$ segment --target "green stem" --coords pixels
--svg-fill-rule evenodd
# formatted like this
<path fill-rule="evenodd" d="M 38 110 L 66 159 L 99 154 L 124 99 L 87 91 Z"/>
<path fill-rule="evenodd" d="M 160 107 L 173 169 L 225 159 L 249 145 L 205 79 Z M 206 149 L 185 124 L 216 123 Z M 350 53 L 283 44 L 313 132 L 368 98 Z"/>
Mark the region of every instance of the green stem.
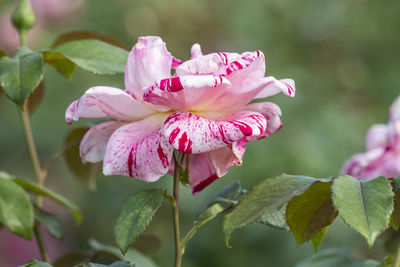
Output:
<path fill-rule="evenodd" d="M 25 105 L 24 111 L 23 109 L 20 112 L 21 119 L 26 140 L 32 162 L 38 181 L 39 185 L 43 186 L 45 181 L 46 175 L 44 171 L 42 170 L 34 141 L 34 140 L 30 123 L 29 114 Z M 49 257 L 40 231 L 40 224 L 35 222 L 34 231 L 35 235 L 38 246 L 43 260 L 50 263 Z M 37 205 L 42 208 L 42 198 L 38 196 L 37 201 Z"/>
<path fill-rule="evenodd" d="M 32 162 L 34 169 L 36 175 L 38 180 L 39 185 L 43 186 L 44 185 L 45 177 L 45 172 L 42 170 L 37 152 L 32 132 L 29 116 L 29 114 L 26 107 L 24 108 L 26 109 L 20 111 L 21 118 L 24 132 L 27 144 Z"/>
<path fill-rule="evenodd" d="M 19 33 L 20 41 L 20 45 L 22 46 L 26 46 L 26 41 L 27 31 L 25 30 L 21 30 Z"/>
<path fill-rule="evenodd" d="M 397 250 L 396 260 L 393 266 L 396 267 L 400 267 L 400 244 Z"/>
<path fill-rule="evenodd" d="M 182 250 L 180 242 L 180 237 L 179 216 L 179 187 L 180 179 L 179 168 L 179 164 L 177 160 L 175 160 L 174 180 L 173 187 L 173 201 L 171 201 L 171 203 L 173 210 L 173 222 L 174 226 L 175 248 L 175 267 L 180 267 L 182 262 Z"/>
<path fill-rule="evenodd" d="M 42 237 L 40 229 L 40 225 L 39 223 L 35 223 L 34 228 L 34 232 L 39 249 L 43 261 L 50 263 L 50 259 L 47 252 L 44 241 Z"/>

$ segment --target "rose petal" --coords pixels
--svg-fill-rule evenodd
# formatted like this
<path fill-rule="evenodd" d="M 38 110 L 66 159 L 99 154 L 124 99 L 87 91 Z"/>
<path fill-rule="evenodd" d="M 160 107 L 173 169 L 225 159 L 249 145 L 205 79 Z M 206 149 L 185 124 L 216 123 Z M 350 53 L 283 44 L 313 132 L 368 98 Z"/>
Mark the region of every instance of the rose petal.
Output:
<path fill-rule="evenodd" d="M 93 87 L 87 90 L 83 96 L 68 107 L 66 111 L 66 120 L 69 124 L 73 120 L 77 121 L 80 117 L 85 118 L 100 118 L 109 117 L 117 120 L 126 121 L 136 121 L 152 114 L 156 111 L 136 100 L 131 96 L 122 90 L 117 88 L 99 86 L 97 87 Z"/>
<path fill-rule="evenodd" d="M 225 91 L 229 90 L 230 82 L 223 77 L 210 75 L 201 75 L 199 76 L 183 76 L 165 79 L 158 81 L 152 86 L 145 90 L 143 98 L 146 101 L 156 106 L 166 106 L 176 110 L 200 110 L 205 109 L 224 93 Z"/>
<path fill-rule="evenodd" d="M 220 177 L 216 173 L 216 171 L 209 157 L 209 153 L 203 153 L 199 154 L 194 154 L 190 156 L 189 169 L 189 183 L 192 189 L 192 194 L 196 194 L 202 190 L 207 186 L 214 181 Z"/>
<path fill-rule="evenodd" d="M 207 75 L 216 73 L 220 69 L 224 67 L 234 61 L 240 57 L 240 55 L 236 53 L 227 53 L 223 52 L 208 54 L 200 57 L 197 48 L 199 47 L 194 46 L 194 49 L 192 46 L 192 57 L 194 55 L 197 56 L 185 62 L 179 66 L 176 70 L 176 76 L 195 75 Z"/>
<path fill-rule="evenodd" d="M 94 163 L 99 162 L 103 160 L 106 149 L 107 143 L 109 138 L 115 130 L 122 126 L 126 124 L 126 122 L 112 121 L 101 123 L 95 126 L 90 128 L 83 138 L 80 145 L 80 156 L 83 163 L 90 162 Z"/>
<path fill-rule="evenodd" d="M 388 126 L 383 124 L 378 124 L 373 126 L 369 129 L 369 130 L 367 134 L 366 141 L 366 146 L 367 150 L 372 150 L 372 149 L 380 147 L 385 148 L 389 145 L 389 137 Z"/>
<path fill-rule="evenodd" d="M 242 159 L 245 149 L 246 141 L 245 138 L 221 148 L 213 151 L 197 154 L 190 154 L 189 179 L 189 183 L 192 189 L 192 193 L 196 194 L 202 190 L 211 183 L 220 177 L 224 176 L 234 165 L 240 166 L 242 163 Z M 171 163 L 169 173 L 173 175 L 174 171 L 174 164 Z M 186 165 L 184 161 L 182 168 L 186 168 Z"/>
<path fill-rule="evenodd" d="M 347 174 L 357 178 L 371 179 L 382 175 L 380 170 L 375 168 L 379 166 L 380 161 L 379 159 L 385 154 L 385 149 L 381 148 L 377 148 L 364 153 L 356 154 L 351 157 L 344 165 L 341 171 L 342 174 Z M 374 164 L 376 167 L 373 167 Z"/>
<path fill-rule="evenodd" d="M 193 44 L 191 48 L 191 57 L 194 58 L 200 57 L 204 55 L 203 54 L 201 50 L 201 46 L 200 45 L 196 43 L 197 44 Z"/>
<path fill-rule="evenodd" d="M 177 67 L 183 63 L 183 61 L 172 56 L 172 68 L 176 69 Z"/>
<path fill-rule="evenodd" d="M 165 121 L 163 129 L 168 141 L 173 145 L 175 149 L 184 153 L 201 153 L 215 150 L 237 141 L 247 136 L 257 136 L 264 133 L 267 124 L 265 117 L 259 113 L 250 111 L 241 111 L 229 114 L 217 114 L 212 120 L 197 116 L 191 113 L 181 112 L 177 112 L 169 116 Z"/>
<path fill-rule="evenodd" d="M 392 121 L 395 121 L 400 120 L 400 97 L 397 97 L 393 104 L 391 105 L 389 113 L 391 122 Z"/>
<path fill-rule="evenodd" d="M 232 83 L 230 90 L 226 90 L 214 103 L 207 108 L 211 110 L 224 111 L 229 110 L 240 109 L 253 100 L 255 96 L 259 94 L 270 81 L 264 78 L 265 68 L 265 61 L 263 53 L 259 51 L 251 53 L 249 52 L 242 54 L 240 58 L 218 70 L 216 73 L 228 79 Z"/>
<path fill-rule="evenodd" d="M 154 81 L 169 77 L 170 77 L 170 73 L 172 64 L 172 56 L 168 51 L 165 44 L 160 37 L 152 36 L 140 37 L 137 43 L 129 54 L 125 74 L 125 88 L 134 95 L 136 99 L 141 100 L 143 95 L 142 88 L 150 86 Z"/>
<path fill-rule="evenodd" d="M 220 177 L 224 176 L 234 165 L 241 166 L 242 164 L 242 158 L 245 152 L 246 148 L 246 137 L 240 140 L 220 149 L 209 152 L 209 156 L 212 163 L 215 169 L 217 176 Z"/>
<path fill-rule="evenodd" d="M 160 129 L 165 118 L 165 115 L 155 115 L 142 120 L 131 123 L 121 127 L 113 133 L 108 142 L 104 159 L 103 168 L 104 175 L 119 175 L 136 177 L 145 181 L 149 182 L 157 180 L 162 176 L 168 172 L 169 166 L 172 158 L 173 148 L 165 138 Z"/>
<path fill-rule="evenodd" d="M 253 99 L 264 98 L 283 92 L 286 95 L 293 97 L 295 96 L 295 82 L 291 79 L 284 79 L 278 80 L 271 76 L 269 76 L 264 78 L 264 87 Z"/>
<path fill-rule="evenodd" d="M 280 107 L 275 104 L 270 102 L 258 102 L 260 103 L 256 103 L 250 104 L 245 106 L 245 109 L 248 110 L 254 111 L 260 113 L 264 116 L 267 121 L 267 126 L 263 134 L 262 134 L 258 136 L 254 136 L 246 137 L 247 141 L 255 141 L 269 136 L 282 128 L 282 123 L 280 119 L 281 113 Z"/>

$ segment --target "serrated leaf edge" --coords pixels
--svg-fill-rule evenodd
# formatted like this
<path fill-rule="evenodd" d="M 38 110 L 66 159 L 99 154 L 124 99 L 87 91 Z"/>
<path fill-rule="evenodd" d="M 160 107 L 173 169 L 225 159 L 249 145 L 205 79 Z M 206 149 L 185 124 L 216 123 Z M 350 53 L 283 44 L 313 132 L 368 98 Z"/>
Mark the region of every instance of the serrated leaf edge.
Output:
<path fill-rule="evenodd" d="M 159 204 L 157 206 L 154 210 L 149 220 L 141 232 L 139 232 L 130 244 L 123 250 L 119 245 L 116 238 L 117 235 L 115 231 L 116 227 L 114 227 L 114 233 L 115 241 L 117 244 L 122 254 L 125 255 L 130 246 L 134 243 L 137 239 L 144 231 L 150 223 L 151 223 L 154 216 L 157 211 L 162 204 L 163 200 L 163 197 L 162 197 Z M 142 190 L 145 191 L 159 191 L 164 192 L 160 189 L 151 189 L 147 190 Z M 127 201 L 126 201 L 123 206 L 124 206 L 126 202 L 128 201 L 130 197 L 129 197 Z M 117 223 L 119 218 L 119 216 L 117 219 Z M 130 228 L 129 232 L 129 234 L 131 230 Z M 150 197 L 151 196 L 147 197 L 150 198 Z M 139 192 L 141 192 L 140 190 Z M 146 200 L 147 202 L 147 199 Z"/>
<path fill-rule="evenodd" d="M 335 182 L 340 177 L 338 177 L 334 179 L 332 185 L 332 199 L 334 206 L 338 212 L 344 223 L 356 232 L 363 236 L 364 238 L 367 242 L 369 247 L 371 248 L 375 242 L 379 234 L 370 242 L 369 238 L 363 234 L 359 232 L 346 221 L 340 213 L 339 208 L 338 210 L 337 204 L 335 198 L 336 194 L 334 190 L 333 190 Z M 392 203 L 390 212 L 386 215 L 386 219 L 388 222 L 387 224 L 391 223 L 390 222 L 390 218 L 394 208 L 393 197 L 394 195 L 392 190 Z M 361 184 L 361 181 L 351 176 L 349 176 L 356 180 Z M 380 233 L 384 232 L 385 229 L 383 229 Z M 381 177 L 376 177 L 378 178 L 373 178 L 376 179 Z M 387 179 L 387 178 L 382 177 L 382 178 Z"/>

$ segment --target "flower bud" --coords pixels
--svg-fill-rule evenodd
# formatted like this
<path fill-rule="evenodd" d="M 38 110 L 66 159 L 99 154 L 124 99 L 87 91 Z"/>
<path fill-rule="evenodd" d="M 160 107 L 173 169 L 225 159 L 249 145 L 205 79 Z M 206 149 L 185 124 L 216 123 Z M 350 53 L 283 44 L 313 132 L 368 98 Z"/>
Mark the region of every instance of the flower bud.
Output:
<path fill-rule="evenodd" d="M 29 0 L 21 0 L 20 4 L 17 7 L 13 12 L 11 18 L 13 24 L 20 34 L 25 33 L 35 25 L 36 21 L 35 15 Z"/>

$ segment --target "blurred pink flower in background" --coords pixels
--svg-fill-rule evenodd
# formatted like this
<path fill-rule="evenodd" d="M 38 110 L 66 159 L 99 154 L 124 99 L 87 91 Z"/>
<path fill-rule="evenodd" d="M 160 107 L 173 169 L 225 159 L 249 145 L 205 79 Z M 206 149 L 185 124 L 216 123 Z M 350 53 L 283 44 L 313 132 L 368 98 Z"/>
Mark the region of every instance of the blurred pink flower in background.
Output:
<path fill-rule="evenodd" d="M 354 155 L 345 163 L 341 173 L 346 174 L 359 178 L 370 179 L 380 176 L 383 176 L 388 178 L 392 178 L 400 176 L 400 97 L 398 97 L 392 105 L 389 114 L 389 120 L 388 124 L 376 124 L 369 129 L 366 139 L 366 146 L 367 152 Z"/>
<path fill-rule="evenodd" d="M 43 21 L 43 22 L 48 24 L 53 23 L 61 24 L 67 22 L 74 21 L 78 17 L 82 15 L 86 10 L 86 0 L 35 0 L 31 0 L 31 1 L 39 22 Z"/>
<path fill-rule="evenodd" d="M 0 229 L 0 267 L 13 267 L 22 265 L 28 262 L 32 258 L 40 260 L 41 258 L 38 247 L 34 236 L 31 242 L 24 239 L 12 233 L 7 229 Z M 46 230 L 42 231 L 43 236 L 46 246 L 48 252 L 51 259 L 56 259 L 61 256 L 63 252 L 67 249 L 65 245 L 61 241 L 56 239 L 49 234 Z"/>
<path fill-rule="evenodd" d="M 43 34 L 46 27 L 50 27 L 59 24 L 72 22 L 81 16 L 86 10 L 86 0 L 76 0 L 72 1 L 68 0 L 31 0 L 32 6 L 35 12 L 37 22 L 34 28 L 28 32 L 28 45 L 31 45 L 37 42 Z M 14 7 L 9 6 L 1 10 L 0 17 L 0 49 L 10 53 L 14 52 L 19 45 L 19 39 L 17 31 L 13 28 L 10 17 Z"/>
<path fill-rule="evenodd" d="M 189 168 L 189 183 L 195 194 L 219 177 L 223 176 L 234 165 L 241 165 L 246 143 L 267 137 L 281 128 L 280 111 L 278 106 L 269 102 L 248 104 L 252 99 L 264 98 L 282 92 L 293 97 L 295 93 L 294 81 L 289 79 L 277 80 L 271 76 L 265 77 L 265 61 L 263 53 L 259 51 L 241 53 L 213 53 L 204 56 L 198 44 L 193 45 L 191 52 L 192 60 L 183 62 L 173 57 L 168 51 L 164 42 L 158 37 L 141 37 L 130 53 L 125 72 L 125 90 L 108 87 L 92 87 L 81 98 L 70 105 L 66 112 L 66 119 L 69 123 L 80 118 L 100 118 L 109 117 L 115 120 L 101 123 L 91 128 L 82 140 L 80 147 L 81 158 L 85 162 L 96 162 L 103 161 L 103 174 L 108 175 L 119 175 L 135 177 L 148 182 L 156 181 L 173 168 L 172 157 L 174 149 L 183 153 L 191 154 Z M 176 70 L 171 78 L 171 68 Z"/>

